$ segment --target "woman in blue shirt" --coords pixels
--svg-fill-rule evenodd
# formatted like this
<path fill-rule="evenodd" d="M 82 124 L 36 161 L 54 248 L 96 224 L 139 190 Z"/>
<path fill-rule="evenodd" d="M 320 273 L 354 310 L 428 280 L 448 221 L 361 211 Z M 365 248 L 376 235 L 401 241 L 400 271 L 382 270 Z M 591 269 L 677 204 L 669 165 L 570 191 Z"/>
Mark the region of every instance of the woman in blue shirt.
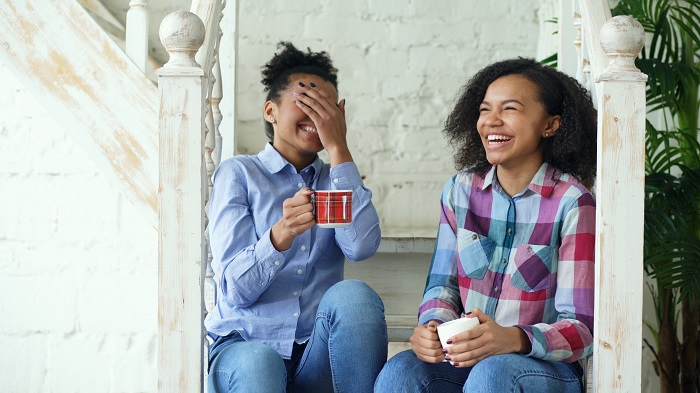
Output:
<path fill-rule="evenodd" d="M 371 200 L 371 191 L 364 186 L 347 144 L 344 100 L 338 100 L 336 70 L 326 52 L 301 52 L 290 43 L 282 42 L 278 46 L 281 50 L 263 68 L 263 83 L 268 96 L 263 108 L 266 133 L 271 142 L 258 155 L 236 156 L 221 163 L 214 175 L 209 211 L 209 227 L 215 277 L 218 284 L 217 304 L 204 323 L 214 341 L 209 350 L 209 388 L 211 392 L 257 391 L 266 392 L 331 392 L 342 386 L 344 391 L 369 392 L 387 357 L 387 336 L 383 305 L 378 295 L 362 281 L 343 281 L 344 260 L 360 261 L 372 257 L 381 241 L 378 216 Z M 320 228 L 315 225 L 311 201 L 313 189 L 353 190 L 352 224 L 344 228 Z M 330 154 L 330 164 L 321 161 L 317 153 L 324 149 Z"/>

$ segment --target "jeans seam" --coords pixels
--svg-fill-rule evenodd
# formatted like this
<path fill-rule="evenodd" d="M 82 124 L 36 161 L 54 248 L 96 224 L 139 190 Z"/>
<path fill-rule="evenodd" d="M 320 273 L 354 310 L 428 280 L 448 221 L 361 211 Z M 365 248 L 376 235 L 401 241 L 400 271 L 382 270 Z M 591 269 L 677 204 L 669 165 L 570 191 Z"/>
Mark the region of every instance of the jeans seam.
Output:
<path fill-rule="evenodd" d="M 439 375 L 431 375 L 422 382 L 420 388 L 421 392 L 429 393 L 428 386 L 433 382 L 439 380 L 445 381 L 460 386 L 464 386 L 464 381 L 458 381 L 447 376 L 437 374 Z"/>
<path fill-rule="evenodd" d="M 337 385 L 336 371 L 331 360 L 334 359 L 333 352 L 333 347 L 331 343 L 332 338 L 330 332 L 332 329 L 332 322 L 330 317 L 325 312 L 319 311 L 317 315 L 316 319 L 325 319 L 328 325 L 328 354 L 330 366 L 331 376 L 332 380 L 331 381 L 335 392 L 338 393 L 342 392 L 343 389 Z"/>
<path fill-rule="evenodd" d="M 568 382 L 576 382 L 580 384 L 580 379 L 574 376 L 574 379 L 567 378 L 562 375 L 558 373 L 555 374 L 542 371 L 543 370 L 524 370 L 516 376 L 514 376 L 512 384 L 513 388 L 510 392 L 515 392 L 515 388 L 517 383 L 520 379 L 525 377 L 534 376 L 545 377 L 561 381 Z"/>

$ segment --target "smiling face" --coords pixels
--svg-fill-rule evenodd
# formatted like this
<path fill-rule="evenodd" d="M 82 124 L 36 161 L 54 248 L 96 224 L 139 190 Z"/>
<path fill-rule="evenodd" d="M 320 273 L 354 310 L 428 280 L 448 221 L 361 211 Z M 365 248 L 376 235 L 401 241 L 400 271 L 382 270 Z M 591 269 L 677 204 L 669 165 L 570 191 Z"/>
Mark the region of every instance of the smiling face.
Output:
<path fill-rule="evenodd" d="M 281 91 L 278 99 L 274 101 L 266 101 L 264 108 L 264 116 L 267 121 L 275 120 L 273 124 L 274 132 L 273 145 L 279 153 L 299 170 L 309 165 L 323 148 L 314 123 L 296 104 L 297 98 L 294 94 L 295 91 L 300 92 L 297 83 L 301 82 L 307 86 L 311 83 L 315 84 L 317 90 L 321 90 L 329 94 L 337 102 L 338 94 L 335 88 L 331 83 L 316 75 L 302 74 L 292 74 L 289 78 L 288 86 L 285 90 Z"/>
<path fill-rule="evenodd" d="M 501 77 L 497 79 L 489 85 L 479 109 L 479 118 L 477 122 L 477 128 L 486 152 L 487 159 L 492 164 L 498 165 L 504 170 L 522 173 L 536 173 L 543 161 L 542 152 L 540 146 L 540 139 L 553 136 L 559 126 L 560 116 L 552 116 L 547 113 L 542 103 L 538 101 L 538 86 L 528 79 L 520 75 L 514 74 Z"/>

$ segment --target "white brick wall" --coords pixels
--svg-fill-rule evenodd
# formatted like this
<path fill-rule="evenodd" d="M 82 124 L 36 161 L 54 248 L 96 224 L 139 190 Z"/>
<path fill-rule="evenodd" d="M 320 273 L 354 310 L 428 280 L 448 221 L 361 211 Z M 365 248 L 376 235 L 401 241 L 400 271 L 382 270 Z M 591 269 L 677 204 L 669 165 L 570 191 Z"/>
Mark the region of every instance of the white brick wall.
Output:
<path fill-rule="evenodd" d="M 0 66 L 0 297 L 0 392 L 156 392 L 157 234 L 114 189 L 101 174 L 92 170 L 90 160 L 62 130 L 71 124 L 57 125 L 4 67 Z M 264 2 L 241 0 L 240 5 L 238 144 L 243 153 L 257 153 L 266 141 L 260 115 L 264 97 L 260 82 L 260 66 L 271 57 L 279 40 L 292 40 L 297 46 L 329 51 L 340 71 L 340 94 L 347 99 L 349 138 L 355 158 L 374 195 L 385 233 L 393 229 L 436 228 L 438 196 L 444 181 L 454 172 L 450 151 L 440 132 L 456 92 L 474 72 L 492 61 L 514 56 L 536 56 L 541 20 L 549 18 L 538 3 L 519 0 L 445 0 L 437 2 L 414 0 L 301 1 L 275 0 Z M 233 94 L 225 91 L 222 105 L 224 134 L 233 117 L 225 99 Z M 225 18 L 222 45 L 230 45 L 233 22 Z M 221 56 L 225 74 L 231 56 L 224 51 Z"/>
<path fill-rule="evenodd" d="M 6 68 L 0 63 L 0 201 L 0 338 L 0 392 L 155 392 L 155 349 L 157 294 L 157 237 L 155 232 L 92 166 L 85 154 L 44 111 L 40 103 L 33 99 Z"/>
<path fill-rule="evenodd" d="M 539 5 L 518 0 L 492 2 L 476 1 L 388 1 L 318 2 L 311 7 L 282 0 L 269 1 L 263 6 L 256 1 L 240 1 L 241 37 L 239 42 L 238 147 L 241 152 L 256 154 L 266 141 L 262 127 L 261 114 L 264 96 L 260 82 L 260 68 L 276 50 L 275 45 L 279 40 L 291 40 L 297 47 L 328 51 L 339 70 L 339 95 L 347 99 L 348 137 L 355 158 L 368 186 L 373 190 L 385 233 L 410 228 L 434 228 L 438 220 L 438 197 L 443 184 L 453 172 L 452 153 L 441 135 L 442 125 L 458 90 L 478 69 L 493 61 L 514 56 L 535 57 L 541 21 L 537 13 Z"/>

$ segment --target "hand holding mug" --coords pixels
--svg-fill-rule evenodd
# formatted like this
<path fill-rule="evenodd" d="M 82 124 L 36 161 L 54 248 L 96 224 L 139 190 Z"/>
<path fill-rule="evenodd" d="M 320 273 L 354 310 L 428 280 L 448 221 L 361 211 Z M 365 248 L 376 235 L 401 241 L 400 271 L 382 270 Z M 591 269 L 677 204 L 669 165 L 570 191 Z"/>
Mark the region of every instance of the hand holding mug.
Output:
<path fill-rule="evenodd" d="M 294 239 L 301 234 L 310 228 L 316 223 L 314 219 L 313 211 L 312 196 L 315 192 L 305 187 L 301 189 L 291 198 L 286 199 L 283 203 L 283 217 L 271 228 L 271 241 L 274 247 L 279 251 L 283 251 L 289 249 Z"/>

